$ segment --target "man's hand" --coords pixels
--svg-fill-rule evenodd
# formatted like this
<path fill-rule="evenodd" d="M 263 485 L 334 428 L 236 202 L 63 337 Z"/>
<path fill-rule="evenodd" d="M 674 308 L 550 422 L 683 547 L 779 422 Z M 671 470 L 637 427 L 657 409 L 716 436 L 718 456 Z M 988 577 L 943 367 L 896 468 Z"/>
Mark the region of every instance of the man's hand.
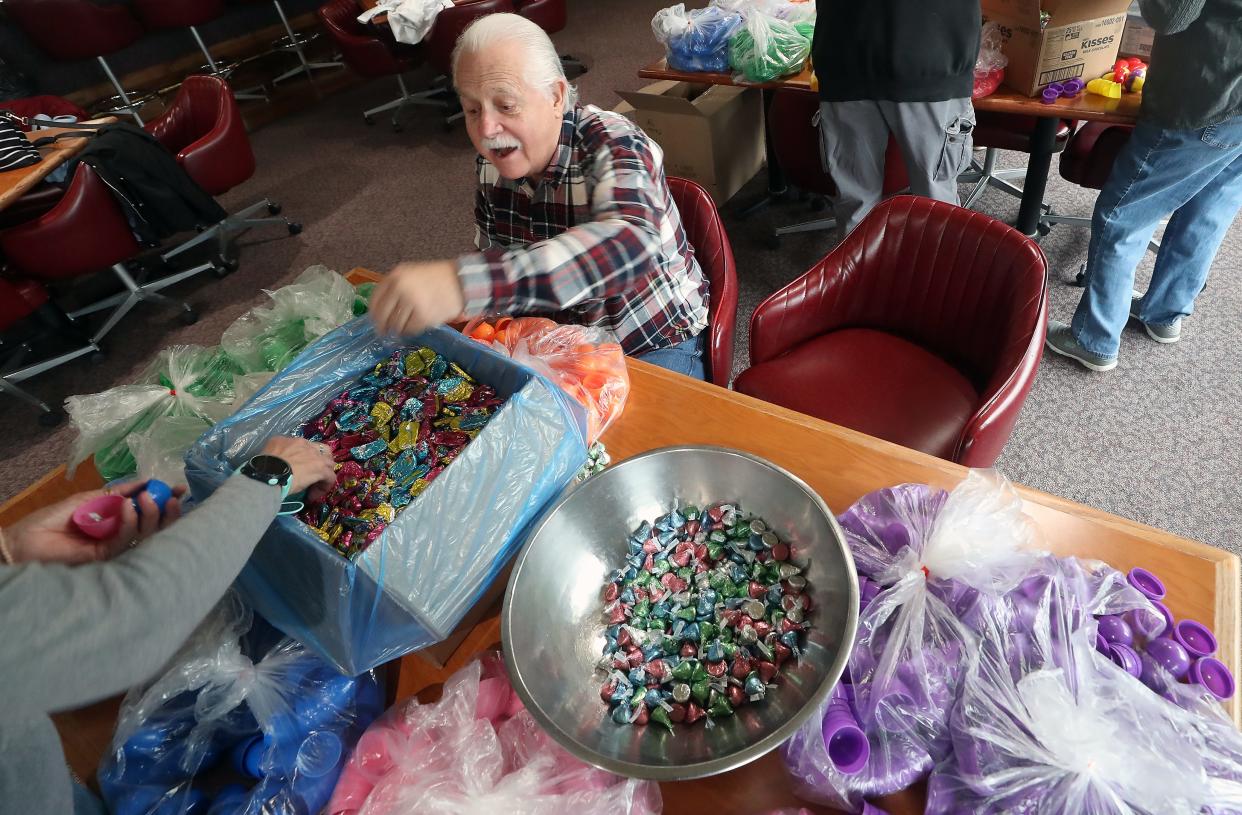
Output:
<path fill-rule="evenodd" d="M 274 436 L 264 444 L 263 453 L 280 458 L 288 464 L 292 471 L 289 494 L 296 494 L 306 490 L 310 491 L 309 498 L 314 501 L 335 484 L 334 462 L 331 450 L 326 444 L 314 443 L 302 438 Z"/>
<path fill-rule="evenodd" d="M 109 559 L 123 552 L 130 546 L 173 524 L 180 516 L 180 499 L 186 491 L 185 485 L 175 487 L 162 515 L 149 494 L 140 490 L 144 482 L 131 482 L 110 491 L 128 498 L 137 495 L 142 511 L 141 518 L 127 499 L 122 505 L 121 525 L 116 535 L 110 540 L 100 541 L 87 537 L 74 526 L 71 520 L 73 511 L 87 501 L 105 494 L 102 490 L 80 493 L 28 515 L 5 531 L 7 543 L 15 562 L 52 562 L 72 565 Z"/>
<path fill-rule="evenodd" d="M 457 273 L 457 264 L 451 260 L 423 263 L 403 263 L 395 267 L 376 288 L 371 299 L 369 313 L 379 332 L 392 335 L 413 335 L 454 320 L 460 316 L 464 308 L 464 297 Z"/>

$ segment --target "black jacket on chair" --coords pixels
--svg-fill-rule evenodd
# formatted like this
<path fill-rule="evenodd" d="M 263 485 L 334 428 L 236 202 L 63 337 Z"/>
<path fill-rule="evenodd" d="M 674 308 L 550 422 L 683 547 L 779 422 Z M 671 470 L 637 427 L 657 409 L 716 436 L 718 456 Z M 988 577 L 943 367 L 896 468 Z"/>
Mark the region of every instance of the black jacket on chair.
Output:
<path fill-rule="evenodd" d="M 139 127 L 128 122 L 103 126 L 77 159 L 90 165 L 117 197 L 139 239 L 152 245 L 174 234 L 216 224 L 227 216 L 225 210 L 185 173 L 174 157 L 161 144 Z"/>

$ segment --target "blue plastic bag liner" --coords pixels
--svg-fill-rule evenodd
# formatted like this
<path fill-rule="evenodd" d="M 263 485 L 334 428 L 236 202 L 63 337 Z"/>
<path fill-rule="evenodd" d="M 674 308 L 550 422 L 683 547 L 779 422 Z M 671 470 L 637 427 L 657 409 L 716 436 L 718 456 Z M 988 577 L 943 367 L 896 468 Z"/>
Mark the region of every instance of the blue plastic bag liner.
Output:
<path fill-rule="evenodd" d="M 682 2 L 656 12 L 652 22 L 652 28 L 657 40 L 666 46 L 667 64 L 671 70 L 694 72 L 727 72 L 729 68 L 729 39 L 742 24 L 743 18 L 740 13 L 726 11 L 715 6 L 687 11 Z"/>
<path fill-rule="evenodd" d="M 322 337 L 256 394 L 239 412 L 218 424 L 188 452 L 186 473 L 195 500 L 202 501 L 273 435 L 295 433 L 300 425 L 320 414 L 327 402 L 397 349 L 425 345 L 435 350 L 507 399 L 484 429 L 355 562 L 345 559 L 296 518 L 279 517 L 263 537 L 237 583 L 245 600 L 270 622 L 320 654 L 350 676 L 447 638 L 519 547 L 523 529 L 574 476 L 586 459 L 586 417 L 580 405 L 548 380 L 452 330 L 442 327 L 411 338 L 378 337 L 367 318 L 359 318 Z"/>
<path fill-rule="evenodd" d="M 147 687 L 132 690 L 123 702 L 112 744 L 99 769 L 100 788 L 112 815 L 313 815 L 325 807 L 354 745 L 383 709 L 385 695 L 372 672 L 348 678 L 301 645 L 264 624 L 231 592 L 187 641 L 166 670 Z"/>

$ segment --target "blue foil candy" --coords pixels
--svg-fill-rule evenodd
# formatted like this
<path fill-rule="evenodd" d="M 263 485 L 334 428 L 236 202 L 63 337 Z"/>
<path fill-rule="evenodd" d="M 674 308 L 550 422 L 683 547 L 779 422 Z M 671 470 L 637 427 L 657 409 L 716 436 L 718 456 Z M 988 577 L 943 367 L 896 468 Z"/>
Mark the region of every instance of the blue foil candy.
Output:
<path fill-rule="evenodd" d="M 350 453 L 351 457 L 360 462 L 366 461 L 384 452 L 387 448 L 387 443 L 382 439 L 377 439 L 371 442 L 351 448 Z"/>

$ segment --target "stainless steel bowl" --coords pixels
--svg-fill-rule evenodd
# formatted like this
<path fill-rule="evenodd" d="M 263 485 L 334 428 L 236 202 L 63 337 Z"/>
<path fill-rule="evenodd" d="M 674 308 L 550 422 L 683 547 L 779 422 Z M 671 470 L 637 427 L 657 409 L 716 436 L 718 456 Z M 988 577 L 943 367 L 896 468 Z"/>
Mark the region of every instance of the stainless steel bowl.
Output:
<path fill-rule="evenodd" d="M 838 524 L 828 507 L 803 481 L 778 466 L 746 453 L 717 447 L 691 446 L 658 449 L 623 461 L 572 490 L 540 519 L 512 569 L 502 613 L 501 634 L 511 682 L 534 717 L 562 746 L 586 762 L 622 775 L 661 780 L 691 779 L 723 772 L 750 762 L 782 743 L 819 707 L 844 670 L 857 625 L 858 587 L 853 562 Z M 804 566 L 814 604 L 806 649 L 800 662 L 787 661 L 776 688 L 761 702 L 741 707 L 735 716 L 717 720 L 714 728 L 678 726 L 671 733 L 659 725 L 629 726 L 614 724 L 598 692 L 605 678 L 595 671 L 604 643 L 602 588 L 608 575 L 623 564 L 628 536 L 644 520 L 651 521 L 680 504 L 706 505 L 719 501 L 737 502 L 745 512 L 761 516 L 792 548 L 794 561 Z"/>

